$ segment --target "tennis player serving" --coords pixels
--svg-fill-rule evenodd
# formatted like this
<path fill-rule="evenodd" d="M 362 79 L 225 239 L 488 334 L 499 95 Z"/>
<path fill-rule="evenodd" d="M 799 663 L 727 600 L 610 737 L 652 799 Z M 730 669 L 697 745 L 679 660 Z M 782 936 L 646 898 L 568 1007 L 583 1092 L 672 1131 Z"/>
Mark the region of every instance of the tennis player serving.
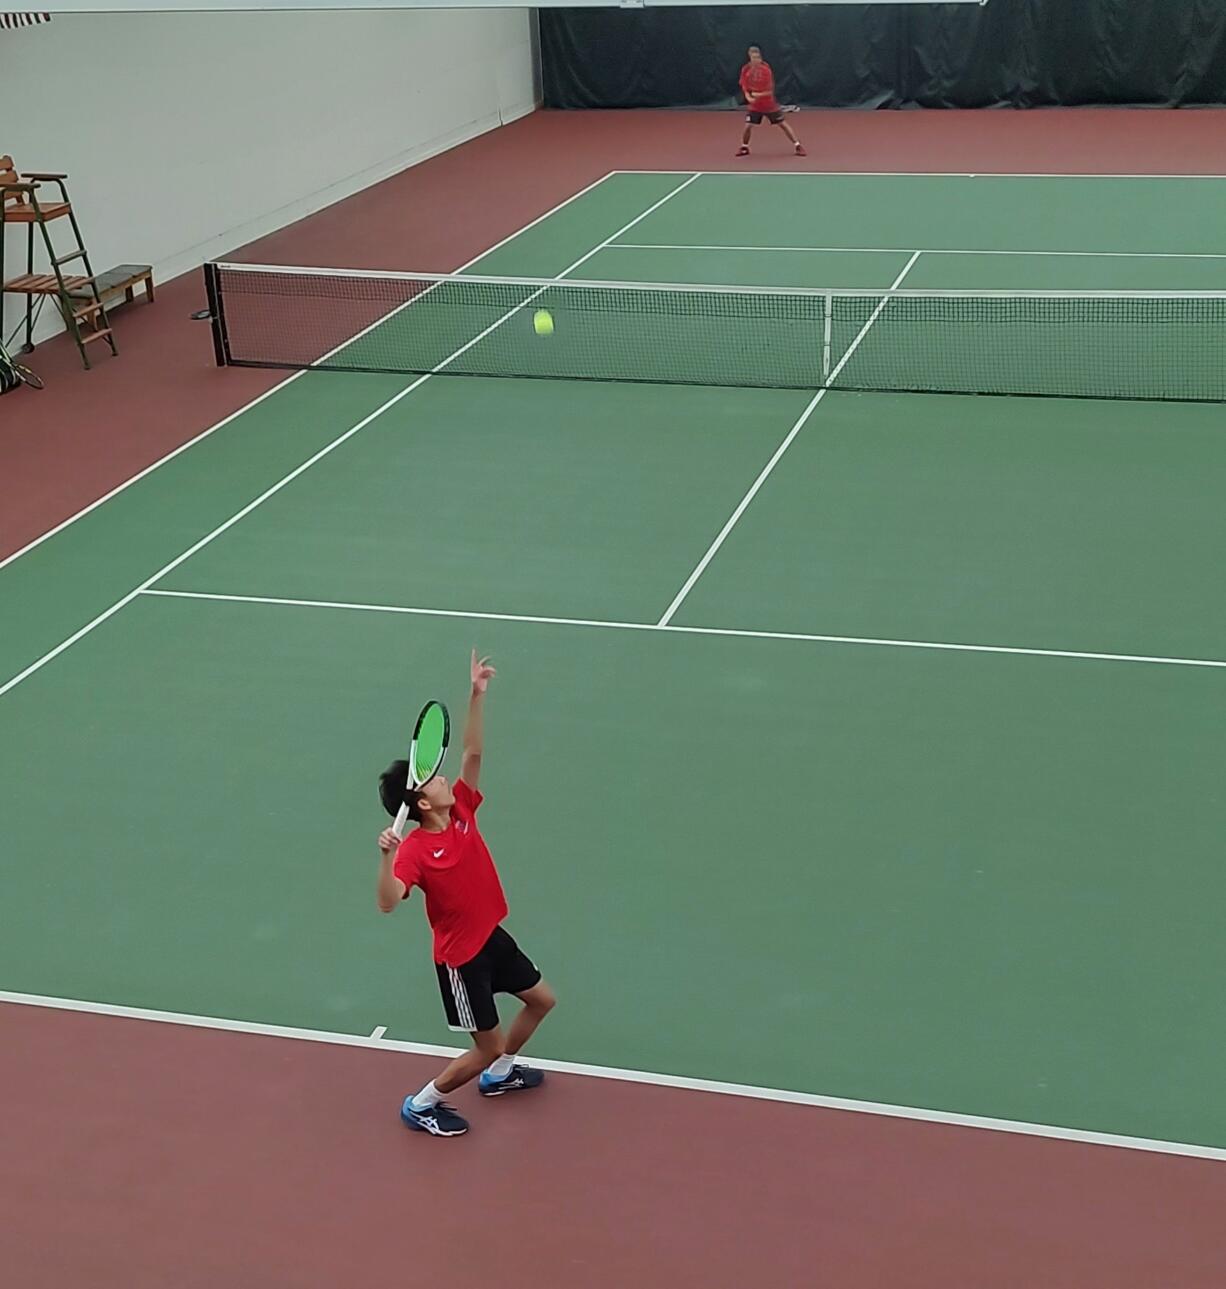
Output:
<path fill-rule="evenodd" d="M 381 912 L 390 913 L 419 886 L 433 933 L 436 972 L 449 1028 L 471 1034 L 473 1049 L 454 1059 L 436 1078 L 402 1104 L 401 1118 L 409 1128 L 439 1136 L 459 1136 L 470 1126 L 443 1098 L 479 1076 L 479 1093 L 494 1096 L 538 1087 L 545 1075 L 517 1062 L 515 1058 L 557 1000 L 540 972 L 501 925 L 509 910 L 492 858 L 475 819 L 483 798 L 478 788 L 482 763 L 484 700 L 495 669 L 474 651 L 471 660 L 471 692 L 464 734 L 460 777 L 453 785 L 437 774 L 419 787 L 405 789 L 410 763 L 397 760 L 380 776 L 380 797 L 386 811 L 394 817 L 405 802 L 415 826 L 401 842 L 390 827 L 377 838 L 381 856 L 376 899 Z M 500 1026 L 495 994 L 513 994 L 524 1004 L 505 1036 Z"/>
<path fill-rule="evenodd" d="M 764 61 L 759 46 L 753 45 L 748 48 L 748 61 L 741 69 L 739 84 L 747 105 L 746 124 L 737 156 L 749 156 L 752 129 L 765 119 L 782 130 L 793 145 L 796 156 L 807 155 L 797 137 L 785 120 L 783 111 L 776 98 L 773 72 L 769 64 Z"/>

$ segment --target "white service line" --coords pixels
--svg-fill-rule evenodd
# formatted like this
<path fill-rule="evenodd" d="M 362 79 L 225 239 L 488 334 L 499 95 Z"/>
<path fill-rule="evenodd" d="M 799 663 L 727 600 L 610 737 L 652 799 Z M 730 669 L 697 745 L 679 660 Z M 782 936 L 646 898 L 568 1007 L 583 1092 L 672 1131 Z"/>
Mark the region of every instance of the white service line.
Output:
<path fill-rule="evenodd" d="M 1151 1139 L 917 1107 L 880 1103 L 684 1076 L 556 1060 L 532 1058 L 532 1064 L 543 1069 L 564 1074 L 756 1100 L 1014 1134 L 1024 1136 L 1226 1162 L 1226 1149 L 1194 1144 Z M 0 1004 L 5 1003 L 274 1038 L 442 1058 L 458 1056 L 462 1049 L 405 1041 L 218 1018 L 46 996 L 0 991 Z"/>
<path fill-rule="evenodd" d="M 1226 253 L 1192 253 L 1129 251 L 1096 251 L 1021 249 L 1005 249 L 923 248 L 921 253 L 928 256 L 944 255 L 955 256 L 983 255 L 1045 257 L 1218 260 L 1226 258 Z M 886 254 L 909 254 L 907 249 L 894 247 L 759 245 L 705 244 L 671 244 L 618 242 L 608 249 L 727 252 Z"/>
<path fill-rule="evenodd" d="M 517 313 L 537 295 L 548 288 L 544 286 L 527 300 L 508 311 L 437 365 L 431 372 L 420 376 L 259 495 L 66 639 L 0 686 L 0 698 L 108 619 L 167 574 L 205 547 L 313 466 L 448 366 Z M 554 280 L 561 280 L 605 247 L 614 239 L 652 213 L 692 183 L 697 176 L 692 174 L 663 197 L 559 273 Z"/>
<path fill-rule="evenodd" d="M 294 372 L 222 419 L 152 463 L 11 554 L 0 560 L 0 570 L 15 561 L 192 447 L 223 428 L 234 420 L 306 374 L 307 368 Z M 615 172 L 611 171 L 575 193 L 458 267 L 453 272 L 462 273 L 574 201 L 582 197 L 612 177 Z M 387 315 L 347 340 L 324 356 L 329 357 L 362 337 L 386 320 Z"/>
<path fill-rule="evenodd" d="M 870 331 L 889 301 L 889 296 L 883 296 L 828 378 L 827 382 L 812 398 L 678 592 L 659 620 L 658 626 L 667 626 L 747 508 L 771 474 L 778 463 Z M 893 291 L 900 286 L 920 257 L 921 251 L 914 251 L 888 290 Z"/>
<path fill-rule="evenodd" d="M 557 276 L 564 279 L 576 269 L 600 252 L 608 248 L 618 238 L 652 214 L 700 177 L 698 172 L 689 175 L 686 179 L 599 244 L 580 258 Z"/>
<path fill-rule="evenodd" d="M 1226 660 L 1052 649 L 954 642 L 928 641 L 778 631 L 545 616 L 338 601 L 218 593 L 158 588 L 142 592 L 147 596 L 200 601 L 408 615 L 413 616 L 586 628 L 595 628 L 701 636 L 990 654 L 1226 669 Z"/>

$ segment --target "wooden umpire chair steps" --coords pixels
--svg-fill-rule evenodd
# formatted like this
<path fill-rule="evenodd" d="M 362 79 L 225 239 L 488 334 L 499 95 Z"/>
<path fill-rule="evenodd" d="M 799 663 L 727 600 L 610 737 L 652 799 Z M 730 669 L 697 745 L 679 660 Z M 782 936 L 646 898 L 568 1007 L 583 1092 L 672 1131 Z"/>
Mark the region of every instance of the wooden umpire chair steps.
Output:
<path fill-rule="evenodd" d="M 86 370 L 90 367 L 87 345 L 104 340 L 113 355 L 118 353 L 106 308 L 65 186 L 66 175 L 55 173 L 30 173 L 20 177 L 10 156 L 0 157 L 0 292 L 26 296 L 24 350 L 32 350 L 36 297 L 55 296 L 66 327 L 75 342 Z M 26 273 L 6 280 L 4 232 L 9 224 L 23 225 L 27 228 Z M 74 239 L 74 248 L 64 255 L 57 254 L 49 224 L 66 217 Z M 35 231 L 37 227 L 46 250 L 51 272 L 35 272 Z M 59 191 L 58 200 L 42 201 L 38 191 L 44 183 L 55 185 Z M 84 272 L 64 274 L 64 266 L 79 263 Z"/>

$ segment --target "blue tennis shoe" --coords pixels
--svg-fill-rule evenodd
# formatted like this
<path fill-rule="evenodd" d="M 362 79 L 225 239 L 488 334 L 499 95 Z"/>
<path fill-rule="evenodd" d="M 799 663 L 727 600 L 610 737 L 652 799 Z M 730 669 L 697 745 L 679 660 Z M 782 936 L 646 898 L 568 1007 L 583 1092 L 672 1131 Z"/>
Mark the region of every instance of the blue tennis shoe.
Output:
<path fill-rule="evenodd" d="M 515 1064 L 507 1075 L 501 1079 L 492 1078 L 486 1071 L 482 1073 L 479 1080 L 479 1091 L 481 1095 L 489 1097 L 539 1087 L 544 1081 L 544 1075 L 542 1071 L 519 1064 Z"/>

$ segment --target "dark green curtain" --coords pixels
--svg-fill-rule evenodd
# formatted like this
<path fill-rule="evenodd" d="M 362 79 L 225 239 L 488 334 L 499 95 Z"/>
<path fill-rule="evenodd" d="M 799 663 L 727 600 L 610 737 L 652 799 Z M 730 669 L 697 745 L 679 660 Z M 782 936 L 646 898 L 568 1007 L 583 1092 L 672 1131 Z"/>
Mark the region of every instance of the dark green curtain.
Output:
<path fill-rule="evenodd" d="M 545 102 L 548 107 L 728 107 L 736 101 L 736 79 L 747 44 L 758 43 L 775 70 L 781 99 L 809 106 L 871 108 L 1041 106 L 1097 104 L 1182 106 L 1226 103 L 1226 0 L 992 0 L 984 7 L 965 4 L 897 5 L 804 5 L 623 9 L 541 9 L 540 20 Z"/>

